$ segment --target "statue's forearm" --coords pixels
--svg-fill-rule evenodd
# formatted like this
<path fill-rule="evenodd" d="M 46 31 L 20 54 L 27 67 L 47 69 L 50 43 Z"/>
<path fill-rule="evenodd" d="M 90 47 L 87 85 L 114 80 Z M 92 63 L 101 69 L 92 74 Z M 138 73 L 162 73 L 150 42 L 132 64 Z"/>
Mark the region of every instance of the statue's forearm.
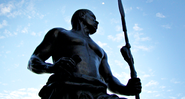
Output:
<path fill-rule="evenodd" d="M 109 90 L 115 93 L 125 95 L 129 95 L 126 93 L 127 89 L 126 86 L 121 83 L 116 77 L 113 77 L 112 80 L 109 81 L 108 86 Z"/>
<path fill-rule="evenodd" d="M 40 58 L 35 55 L 32 55 L 32 56 L 29 61 L 28 65 L 28 69 L 38 74 L 45 73 L 51 73 L 51 70 L 49 68 L 54 64 L 46 63 L 40 59 Z"/>

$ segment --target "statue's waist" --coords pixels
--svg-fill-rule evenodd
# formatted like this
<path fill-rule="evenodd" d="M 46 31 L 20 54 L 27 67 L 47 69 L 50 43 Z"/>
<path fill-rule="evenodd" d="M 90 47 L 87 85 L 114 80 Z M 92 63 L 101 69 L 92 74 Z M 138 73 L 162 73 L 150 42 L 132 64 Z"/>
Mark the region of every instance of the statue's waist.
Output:
<path fill-rule="evenodd" d="M 51 75 L 47 83 L 47 85 L 54 82 L 60 83 L 62 85 L 79 86 L 86 86 L 90 85 L 97 86 L 102 86 L 106 88 L 107 88 L 107 84 L 101 79 L 100 79 L 86 75 L 77 73 L 74 73 L 72 77 L 68 78 L 65 78 L 64 76 L 57 74 L 55 74 Z"/>

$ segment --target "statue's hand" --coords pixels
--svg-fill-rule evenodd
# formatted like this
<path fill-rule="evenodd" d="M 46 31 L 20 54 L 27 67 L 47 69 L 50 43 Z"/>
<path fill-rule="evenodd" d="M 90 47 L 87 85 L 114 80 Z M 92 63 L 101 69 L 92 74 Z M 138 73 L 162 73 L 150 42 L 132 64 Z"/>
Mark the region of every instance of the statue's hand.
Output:
<path fill-rule="evenodd" d="M 76 64 L 77 66 L 77 63 L 81 61 L 81 58 L 78 56 L 76 56 L 71 58 L 67 57 L 61 57 L 58 61 L 53 64 L 51 68 L 53 71 L 54 72 L 64 72 L 69 74 L 76 71 L 77 69 Z"/>
<path fill-rule="evenodd" d="M 125 61 L 129 64 L 134 64 L 134 61 L 131 53 L 129 47 L 125 46 L 123 46 L 120 51 L 121 51 L 122 55 L 123 56 Z"/>
<path fill-rule="evenodd" d="M 141 93 L 142 85 L 141 87 L 141 82 L 139 78 L 132 78 L 131 80 L 130 78 L 126 86 L 126 94 L 129 95 L 135 95 L 139 93 Z"/>

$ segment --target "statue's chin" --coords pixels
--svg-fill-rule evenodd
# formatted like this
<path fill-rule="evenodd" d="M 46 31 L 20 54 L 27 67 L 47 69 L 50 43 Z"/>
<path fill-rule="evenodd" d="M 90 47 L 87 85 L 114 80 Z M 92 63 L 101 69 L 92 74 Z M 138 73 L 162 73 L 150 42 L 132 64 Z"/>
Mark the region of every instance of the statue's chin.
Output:
<path fill-rule="evenodd" d="M 91 35 L 95 33 L 97 31 L 95 30 L 93 31 L 91 31 L 90 34 Z"/>
<path fill-rule="evenodd" d="M 90 33 L 91 35 L 95 33 L 97 30 L 97 28 L 93 27 L 93 29 L 91 29 Z"/>

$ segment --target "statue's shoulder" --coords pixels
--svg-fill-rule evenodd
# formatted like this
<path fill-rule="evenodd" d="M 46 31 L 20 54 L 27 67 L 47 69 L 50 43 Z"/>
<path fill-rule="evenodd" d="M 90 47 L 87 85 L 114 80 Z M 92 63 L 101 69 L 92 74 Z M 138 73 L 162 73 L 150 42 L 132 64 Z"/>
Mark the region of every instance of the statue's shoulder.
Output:
<path fill-rule="evenodd" d="M 51 37 L 52 36 L 57 37 L 61 34 L 66 34 L 68 30 L 67 30 L 63 28 L 60 28 L 56 27 L 58 28 L 53 28 L 48 31 L 46 35 L 46 36 L 50 36 Z"/>
<path fill-rule="evenodd" d="M 54 33 L 59 32 L 64 33 L 68 31 L 69 30 L 65 30 L 67 29 L 56 27 L 58 28 L 53 28 L 50 30 L 49 31 L 49 32 L 53 32 Z"/>

